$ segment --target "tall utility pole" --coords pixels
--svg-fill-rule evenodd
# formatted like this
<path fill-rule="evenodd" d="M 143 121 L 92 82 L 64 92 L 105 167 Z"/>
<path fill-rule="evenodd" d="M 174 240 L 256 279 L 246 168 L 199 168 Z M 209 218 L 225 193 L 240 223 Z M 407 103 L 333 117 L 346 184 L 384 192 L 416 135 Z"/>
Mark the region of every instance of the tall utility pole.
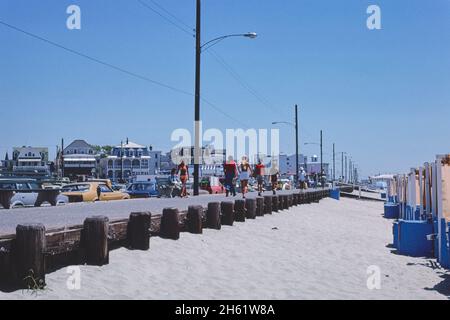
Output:
<path fill-rule="evenodd" d="M 342 152 L 341 155 L 341 181 L 344 182 L 344 152 Z"/>
<path fill-rule="evenodd" d="M 65 172 L 64 157 L 64 140 L 62 137 L 61 142 L 61 176 L 63 179 L 65 174 L 64 170 Z"/>
<path fill-rule="evenodd" d="M 201 58 L 201 0 L 196 0 L 196 56 L 195 79 L 195 131 L 194 140 L 195 138 L 194 147 L 194 170 L 193 174 L 194 178 L 193 190 L 194 196 L 199 196 L 199 185 L 200 151 L 200 92 Z"/>
<path fill-rule="evenodd" d="M 123 173 L 124 169 L 123 156 L 123 141 L 121 141 L 121 149 L 120 153 L 121 161 L 121 181 L 119 182 L 123 183 L 124 179 L 124 171 Z"/>
<path fill-rule="evenodd" d="M 321 129 L 320 134 L 320 159 L 321 162 L 320 167 L 320 173 L 322 188 L 324 188 L 325 187 L 323 181 L 324 183 L 323 174 L 323 132 Z"/>
<path fill-rule="evenodd" d="M 347 163 L 348 161 L 348 157 L 346 154 L 345 159 L 345 169 L 344 182 L 347 183 L 348 181 L 348 171 L 347 173 L 348 169 Z"/>
<path fill-rule="evenodd" d="M 336 164 L 335 149 L 335 143 L 333 143 L 333 183 L 335 182 L 336 178 Z"/>
<path fill-rule="evenodd" d="M 296 181 L 296 187 L 298 186 L 299 176 L 299 137 L 298 132 L 299 134 L 298 121 L 298 105 L 295 105 L 295 126 L 296 144 L 296 173 L 295 177 Z"/>

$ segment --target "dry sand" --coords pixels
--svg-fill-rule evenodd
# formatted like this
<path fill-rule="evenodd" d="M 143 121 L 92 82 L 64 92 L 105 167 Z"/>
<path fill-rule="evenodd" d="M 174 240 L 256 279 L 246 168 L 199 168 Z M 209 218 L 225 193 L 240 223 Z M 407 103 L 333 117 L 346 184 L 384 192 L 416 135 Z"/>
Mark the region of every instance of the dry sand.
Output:
<path fill-rule="evenodd" d="M 26 292 L 0 293 L 0 299 L 319 299 L 446 299 L 450 295 L 447 274 L 443 269 L 433 269 L 433 260 L 400 256 L 393 253 L 387 246 L 391 241 L 391 222 L 382 218 L 383 204 L 347 199 L 338 200 L 326 199 L 319 204 L 303 205 L 290 210 L 244 223 L 237 223 L 232 227 L 223 227 L 222 231 L 205 230 L 203 235 L 182 234 L 179 241 L 165 240 L 158 238 L 151 238 L 151 250 L 146 252 L 132 251 L 123 248 L 111 252 L 109 265 L 102 267 L 81 266 L 81 290 L 68 290 L 66 284 L 68 278 L 67 269 L 62 269 L 47 276 L 48 289 L 36 295 Z M 379 266 L 381 273 L 381 290 L 371 290 L 367 288 L 367 268 L 372 265 Z"/>

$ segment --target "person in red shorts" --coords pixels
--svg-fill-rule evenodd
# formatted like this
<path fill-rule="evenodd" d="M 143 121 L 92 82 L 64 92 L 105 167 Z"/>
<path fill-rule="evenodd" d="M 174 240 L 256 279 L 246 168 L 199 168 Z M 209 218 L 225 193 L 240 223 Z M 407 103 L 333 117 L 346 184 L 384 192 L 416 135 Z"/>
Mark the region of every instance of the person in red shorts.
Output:
<path fill-rule="evenodd" d="M 189 172 L 188 167 L 183 160 L 179 165 L 177 170 L 179 175 L 180 180 L 182 184 L 181 197 L 187 197 L 187 191 L 186 184 L 189 179 Z"/>

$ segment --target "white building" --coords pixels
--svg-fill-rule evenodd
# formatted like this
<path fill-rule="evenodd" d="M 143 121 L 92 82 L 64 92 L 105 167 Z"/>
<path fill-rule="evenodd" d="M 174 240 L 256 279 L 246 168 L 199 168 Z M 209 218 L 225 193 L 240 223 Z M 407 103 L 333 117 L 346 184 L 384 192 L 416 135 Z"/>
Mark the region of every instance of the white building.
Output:
<path fill-rule="evenodd" d="M 13 149 L 13 154 L 12 158 L 13 166 L 13 173 L 17 175 L 50 175 L 50 167 L 48 161 L 48 148 L 42 147 L 17 147 Z"/>
<path fill-rule="evenodd" d="M 64 149 L 64 155 L 63 159 L 64 163 L 64 174 L 66 177 L 87 176 L 93 176 L 97 174 L 97 159 L 93 147 L 84 140 L 75 140 Z"/>
<path fill-rule="evenodd" d="M 128 143 L 114 147 L 110 155 L 100 160 L 100 164 L 104 176 L 116 182 L 121 180 L 128 181 L 139 178 L 139 176 L 151 176 L 150 165 L 151 156 L 148 147 L 127 141 Z"/>

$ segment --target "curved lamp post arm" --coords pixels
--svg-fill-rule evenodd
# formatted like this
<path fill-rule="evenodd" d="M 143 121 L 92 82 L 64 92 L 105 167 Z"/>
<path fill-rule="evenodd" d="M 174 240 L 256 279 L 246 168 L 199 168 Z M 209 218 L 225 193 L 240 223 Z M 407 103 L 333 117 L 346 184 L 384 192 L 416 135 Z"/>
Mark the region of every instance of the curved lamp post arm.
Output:
<path fill-rule="evenodd" d="M 295 124 L 291 122 L 284 121 L 280 121 L 278 122 L 272 122 L 272 125 L 283 124 L 289 125 L 295 127 Z"/>
<path fill-rule="evenodd" d="M 249 32 L 251 33 L 239 34 L 233 34 L 221 36 L 211 40 L 207 42 L 202 45 L 201 46 L 202 51 L 206 50 L 220 42 L 225 39 L 232 37 L 246 37 L 252 39 L 256 38 L 257 36 L 258 35 L 254 32 Z"/>

